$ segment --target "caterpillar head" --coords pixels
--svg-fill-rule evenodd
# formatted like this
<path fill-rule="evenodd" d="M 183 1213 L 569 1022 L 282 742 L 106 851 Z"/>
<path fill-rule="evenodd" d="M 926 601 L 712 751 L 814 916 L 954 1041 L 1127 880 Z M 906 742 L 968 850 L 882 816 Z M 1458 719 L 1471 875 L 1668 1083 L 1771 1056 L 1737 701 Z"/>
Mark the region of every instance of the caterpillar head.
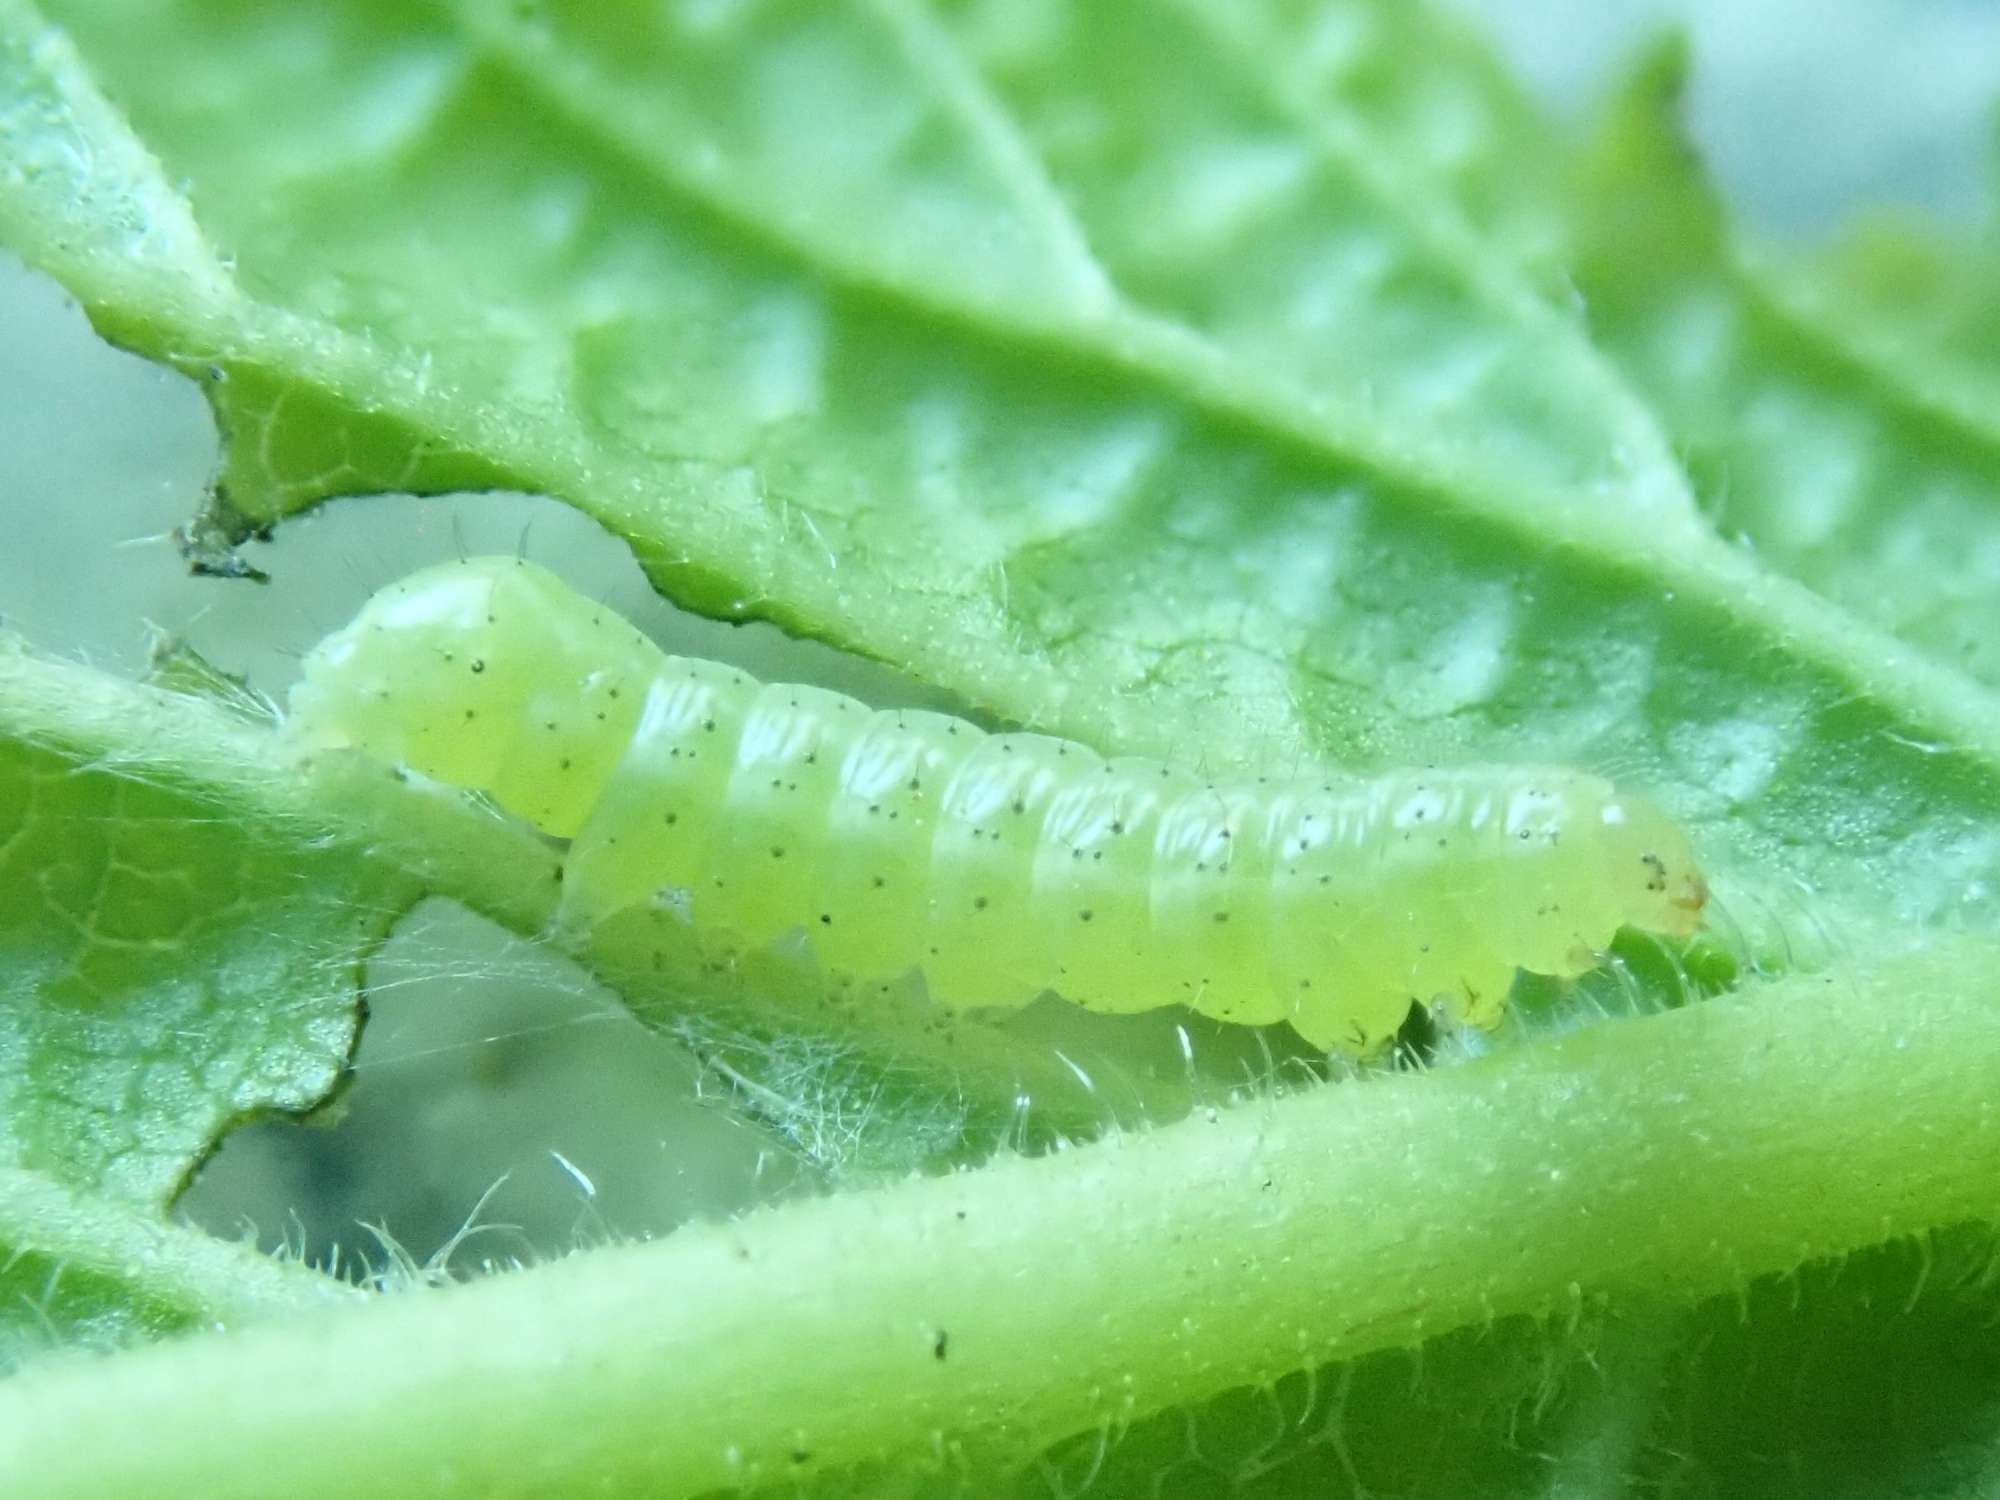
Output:
<path fill-rule="evenodd" d="M 1636 796 L 1622 795 L 1605 802 L 1601 814 L 1605 829 L 1605 848 L 1615 888 L 1624 893 L 1626 925 L 1652 932 L 1685 938 L 1698 926 L 1709 893 L 1685 834 L 1658 807 Z"/>

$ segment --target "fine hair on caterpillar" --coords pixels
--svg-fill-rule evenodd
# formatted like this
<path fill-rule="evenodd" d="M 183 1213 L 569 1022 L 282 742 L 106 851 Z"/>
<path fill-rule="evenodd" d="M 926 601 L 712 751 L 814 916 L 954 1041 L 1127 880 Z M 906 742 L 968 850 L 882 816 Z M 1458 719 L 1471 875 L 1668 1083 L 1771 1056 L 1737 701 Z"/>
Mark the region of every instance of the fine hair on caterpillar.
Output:
<path fill-rule="evenodd" d="M 1651 804 L 1574 769 L 1500 765 L 1396 771 L 1368 778 L 1202 778 L 1155 759 L 1101 757 L 1078 743 L 1037 734 L 987 733 L 962 718 L 922 711 L 878 711 L 824 688 L 759 682 L 724 664 L 668 655 L 622 618 L 523 559 L 478 557 L 431 567 L 385 588 L 308 655 L 284 731 L 297 753 L 349 748 L 482 793 L 568 844 L 560 920 L 572 933 L 643 907 L 688 924 L 705 957 L 727 960 L 801 931 L 830 975 L 868 982 L 920 969 L 932 998 L 950 1009 L 1022 1005 L 1047 989 L 1089 1009 L 1124 1013 L 1176 1002 L 1230 1023 L 1289 1023 L 1314 1045 L 1366 1056 L 1384 1046 L 1418 1001 L 1463 1024 L 1494 1023 L 1515 972 L 1582 974 L 1621 926 L 1684 937 L 1696 927 L 1707 892 L 1682 832 Z"/>

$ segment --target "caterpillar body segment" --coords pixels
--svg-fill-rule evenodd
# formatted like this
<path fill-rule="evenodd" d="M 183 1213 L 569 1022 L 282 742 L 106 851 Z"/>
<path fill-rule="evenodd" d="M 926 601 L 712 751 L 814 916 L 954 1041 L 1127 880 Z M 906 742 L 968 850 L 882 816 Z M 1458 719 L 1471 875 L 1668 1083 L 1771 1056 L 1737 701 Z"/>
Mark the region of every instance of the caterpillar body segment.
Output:
<path fill-rule="evenodd" d="M 581 597 L 545 569 L 482 558 L 425 570 L 380 589 L 351 623 L 315 645 L 289 698 L 288 730 L 301 750 L 351 746 L 450 784 L 483 790 L 503 807 L 557 837 L 573 836 L 598 797 L 635 723 L 663 656 L 656 644 L 616 613 Z"/>
<path fill-rule="evenodd" d="M 622 619 L 523 560 L 482 558 L 430 568 L 384 590 L 309 655 L 286 728 L 301 751 L 346 745 L 486 794 L 568 844 L 561 922 L 579 936 L 618 914 L 651 907 L 687 924 L 707 957 L 730 959 L 800 931 L 830 974 L 866 982 L 922 969 L 930 995 L 947 1007 L 1020 1006 L 1048 988 L 1089 1009 L 1130 1012 L 1177 1001 L 1219 1019 L 1254 1024 L 1288 1021 L 1315 1045 L 1366 1054 L 1395 1034 L 1414 999 L 1474 1025 L 1495 1022 L 1516 968 L 1561 976 L 1587 971 L 1620 925 L 1683 936 L 1696 926 L 1706 892 L 1683 835 L 1656 808 L 1594 776 L 1561 769 L 1501 765 L 1402 771 L 1367 779 L 1207 781 L 1155 760 L 1102 757 L 1076 743 L 1036 734 L 987 734 L 965 720 L 921 711 L 878 711 L 822 688 L 759 682 L 728 666 L 665 654 Z"/>

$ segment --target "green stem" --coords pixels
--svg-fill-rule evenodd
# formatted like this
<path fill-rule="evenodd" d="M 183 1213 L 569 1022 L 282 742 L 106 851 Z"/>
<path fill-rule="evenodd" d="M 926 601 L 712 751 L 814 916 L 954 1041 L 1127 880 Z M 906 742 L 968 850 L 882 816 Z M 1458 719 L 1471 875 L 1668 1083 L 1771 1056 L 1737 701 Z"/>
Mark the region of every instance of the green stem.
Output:
<path fill-rule="evenodd" d="M 390 1299 L 362 1311 L 158 1346 L 91 1367 L 29 1372 L 0 1400 L 0 1470 L 36 1496 L 523 1495 L 585 1492 L 680 1495 L 868 1460 L 979 1466 L 1025 1455 L 1057 1438 L 1317 1364 L 1503 1317 L 1561 1311 L 1585 1293 L 1690 1301 L 1823 1257 L 2000 1210 L 2000 973 L 1991 941 L 1949 940 L 1920 954 L 1773 984 L 1749 997 L 1587 1030 L 1430 1075 L 1327 1087 L 1050 1157 L 800 1204 L 438 1293 Z"/>

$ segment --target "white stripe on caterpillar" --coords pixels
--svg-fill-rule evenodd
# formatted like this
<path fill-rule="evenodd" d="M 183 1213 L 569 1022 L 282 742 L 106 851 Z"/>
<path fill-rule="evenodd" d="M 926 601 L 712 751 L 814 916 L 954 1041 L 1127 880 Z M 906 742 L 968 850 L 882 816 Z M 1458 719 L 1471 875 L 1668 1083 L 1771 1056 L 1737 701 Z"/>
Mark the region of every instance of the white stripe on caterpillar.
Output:
<path fill-rule="evenodd" d="M 648 905 L 684 916 L 707 956 L 725 959 L 801 929 L 831 974 L 870 981 L 921 968 L 931 995 L 946 1007 L 1019 1006 L 1049 988 L 1090 1009 L 1132 1012 L 1176 1001 L 1229 1022 L 1289 1022 L 1316 1045 L 1367 1054 L 1394 1035 L 1414 1001 L 1433 1001 L 1462 1022 L 1492 1024 L 1517 968 L 1561 976 L 1587 971 L 1620 925 L 1681 936 L 1695 928 L 1707 892 L 1683 835 L 1656 809 L 1587 773 L 1510 765 L 1401 771 L 1366 779 L 1202 780 L 1154 759 L 1103 759 L 1077 743 L 1035 734 L 987 734 L 965 720 L 923 711 L 876 711 L 822 688 L 761 683 L 722 664 L 667 655 L 622 618 L 524 560 L 479 558 L 429 568 L 383 590 L 308 655 L 285 729 L 298 751 L 348 746 L 446 782 L 474 788 L 568 844 L 561 920 L 575 934 L 621 911 Z"/>

